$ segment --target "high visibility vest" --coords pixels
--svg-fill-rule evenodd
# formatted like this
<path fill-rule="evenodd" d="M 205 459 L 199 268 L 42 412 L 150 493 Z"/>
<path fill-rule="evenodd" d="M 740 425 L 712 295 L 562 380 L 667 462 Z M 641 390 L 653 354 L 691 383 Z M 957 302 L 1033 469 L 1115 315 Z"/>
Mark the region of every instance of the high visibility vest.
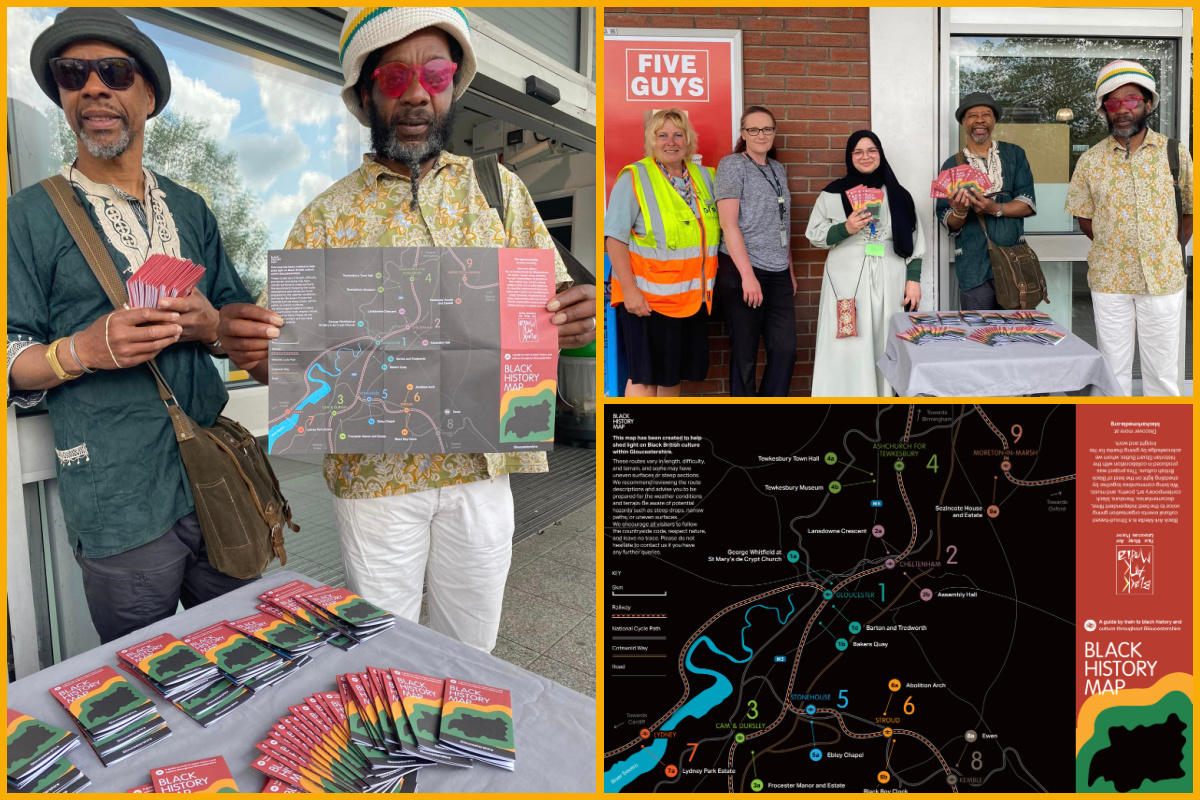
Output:
<path fill-rule="evenodd" d="M 687 163 L 701 215 L 699 222 L 694 212 L 667 180 L 651 156 L 624 168 L 631 173 L 635 193 L 646 229 L 645 237 L 633 235 L 628 246 L 635 285 L 643 292 L 651 309 L 666 316 L 681 318 L 695 314 L 704 302 L 710 314 L 720 238 L 720 225 L 714 197 L 714 172 L 712 168 Z M 623 302 L 623 294 L 618 280 L 614 278 L 612 284 L 612 305 Z"/>

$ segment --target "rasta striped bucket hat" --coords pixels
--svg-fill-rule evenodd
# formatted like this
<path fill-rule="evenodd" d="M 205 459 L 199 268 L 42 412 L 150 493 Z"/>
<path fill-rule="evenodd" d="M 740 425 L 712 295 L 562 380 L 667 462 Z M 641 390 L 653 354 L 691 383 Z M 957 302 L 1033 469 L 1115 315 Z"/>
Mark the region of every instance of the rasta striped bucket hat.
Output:
<path fill-rule="evenodd" d="M 1109 93 L 1126 84 L 1135 84 L 1147 90 L 1151 96 L 1148 105 L 1148 111 L 1157 108 L 1160 99 L 1156 89 L 1156 82 L 1152 74 L 1138 62 L 1126 60 L 1116 60 L 1102 67 L 1097 78 L 1095 110 L 1101 117 L 1105 116 L 1103 110 L 1103 101 Z"/>
<path fill-rule="evenodd" d="M 454 99 L 459 100 L 476 73 L 476 59 L 471 42 L 470 27 L 463 9 L 459 7 L 358 7 L 349 8 L 339 40 L 339 58 L 345 80 L 341 95 L 347 108 L 365 127 L 370 125 L 369 118 L 362 105 L 356 88 L 364 62 L 375 51 L 400 41 L 423 29 L 433 27 L 444 31 L 461 45 L 463 55 L 455 76 Z"/>

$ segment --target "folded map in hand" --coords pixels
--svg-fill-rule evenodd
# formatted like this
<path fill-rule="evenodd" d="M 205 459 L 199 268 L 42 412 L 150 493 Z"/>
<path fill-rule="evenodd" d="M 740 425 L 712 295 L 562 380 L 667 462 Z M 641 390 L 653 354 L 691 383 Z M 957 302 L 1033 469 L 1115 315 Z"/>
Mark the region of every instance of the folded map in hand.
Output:
<path fill-rule="evenodd" d="M 866 187 L 860 185 L 846 191 L 846 195 L 851 204 L 853 212 L 857 212 L 866 209 L 871 212 L 873 221 L 880 221 L 884 194 L 883 190 Z"/>

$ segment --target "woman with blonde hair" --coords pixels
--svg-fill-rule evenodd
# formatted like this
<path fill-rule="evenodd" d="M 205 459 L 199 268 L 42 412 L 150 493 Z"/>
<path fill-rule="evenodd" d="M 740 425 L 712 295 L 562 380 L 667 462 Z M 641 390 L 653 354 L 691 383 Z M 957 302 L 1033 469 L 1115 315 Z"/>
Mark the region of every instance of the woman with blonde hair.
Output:
<path fill-rule="evenodd" d="M 646 123 L 645 158 L 623 168 L 612 190 L 605 217 L 606 251 L 613 267 L 612 305 L 616 307 L 617 325 L 626 355 L 629 376 L 625 396 L 660 397 L 678 396 L 682 380 L 704 380 L 708 367 L 707 319 L 710 312 L 720 234 L 713 179 L 713 169 L 692 163 L 698 141 L 684 111 L 665 108 L 654 113 Z"/>

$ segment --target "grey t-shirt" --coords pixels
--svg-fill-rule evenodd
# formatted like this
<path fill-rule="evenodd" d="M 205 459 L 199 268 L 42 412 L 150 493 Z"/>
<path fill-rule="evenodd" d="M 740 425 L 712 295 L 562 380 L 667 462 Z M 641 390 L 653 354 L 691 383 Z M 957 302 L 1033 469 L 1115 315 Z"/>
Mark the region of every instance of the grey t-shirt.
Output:
<path fill-rule="evenodd" d="M 790 209 L 791 199 L 785 168 L 779 162 L 769 159 L 767 167 L 761 167 L 742 154 L 738 153 L 724 157 L 717 166 L 715 182 L 716 200 L 738 199 L 740 203 L 738 222 L 752 266 L 761 270 L 774 272 L 788 269 L 788 257 L 790 245 Z M 789 243 L 787 247 L 781 246 L 780 235 L 781 223 L 776 185 L 768 173 L 768 167 L 783 193 L 784 223 L 787 227 Z M 728 254 L 724 240 L 720 246 L 721 252 Z"/>

